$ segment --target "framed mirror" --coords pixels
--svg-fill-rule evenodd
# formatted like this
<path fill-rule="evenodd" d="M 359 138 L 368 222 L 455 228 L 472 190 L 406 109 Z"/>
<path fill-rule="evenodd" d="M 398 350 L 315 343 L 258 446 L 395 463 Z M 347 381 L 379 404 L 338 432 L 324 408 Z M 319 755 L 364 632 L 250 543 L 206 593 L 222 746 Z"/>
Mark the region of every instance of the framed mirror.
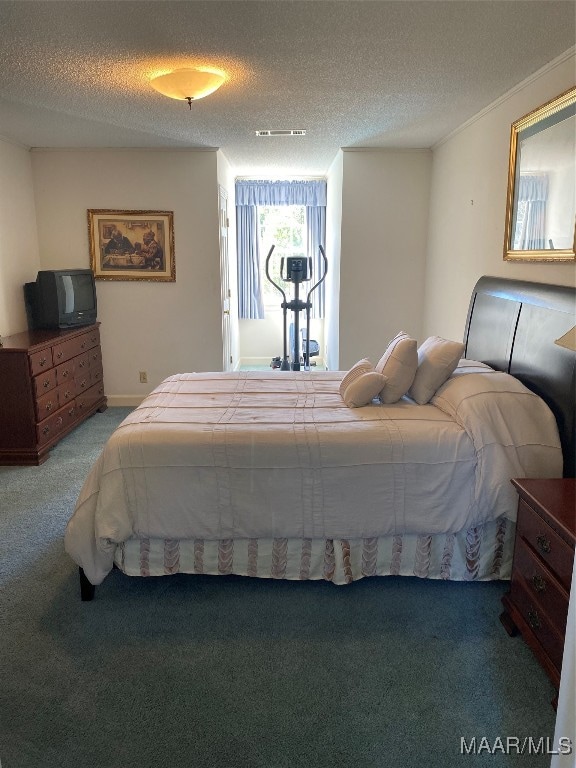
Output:
<path fill-rule="evenodd" d="M 504 260 L 544 262 L 576 262 L 576 88 L 573 88 L 513 123 L 511 129 L 504 251 Z"/>

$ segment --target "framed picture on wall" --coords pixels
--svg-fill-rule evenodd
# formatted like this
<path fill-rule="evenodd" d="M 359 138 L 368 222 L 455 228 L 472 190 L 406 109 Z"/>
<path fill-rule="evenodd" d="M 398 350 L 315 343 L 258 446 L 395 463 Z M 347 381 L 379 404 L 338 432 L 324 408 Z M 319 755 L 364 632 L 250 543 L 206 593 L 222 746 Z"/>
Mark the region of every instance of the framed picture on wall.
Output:
<path fill-rule="evenodd" d="M 130 280 L 175 281 L 175 268 L 173 212 L 159 211 L 130 211 L 95 209 L 88 209 L 88 223 L 91 267 L 96 279 L 113 280 Z"/>

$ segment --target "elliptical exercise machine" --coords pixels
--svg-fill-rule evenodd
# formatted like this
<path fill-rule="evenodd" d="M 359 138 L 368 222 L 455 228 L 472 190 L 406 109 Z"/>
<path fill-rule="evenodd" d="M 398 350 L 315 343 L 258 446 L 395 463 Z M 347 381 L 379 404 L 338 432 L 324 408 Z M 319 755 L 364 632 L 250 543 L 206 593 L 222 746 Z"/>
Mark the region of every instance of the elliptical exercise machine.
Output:
<path fill-rule="evenodd" d="M 269 271 L 269 263 L 275 247 L 273 244 L 266 258 L 266 277 L 276 288 L 281 293 L 283 300 L 281 306 L 283 310 L 283 354 L 281 359 L 275 358 L 272 362 L 272 368 L 278 367 L 284 371 L 290 370 L 297 371 L 301 369 L 299 312 L 306 309 L 306 333 L 302 361 L 304 370 L 310 370 L 310 312 L 312 305 L 310 298 L 312 294 L 326 278 L 328 263 L 323 247 L 319 244 L 319 250 L 322 257 L 324 270 L 322 276 L 309 290 L 305 301 L 299 298 L 299 291 L 301 283 L 312 280 L 312 259 L 303 257 L 287 257 L 285 265 L 285 258 L 281 257 L 280 275 L 283 282 L 294 283 L 294 298 L 288 301 L 286 293 L 271 277 Z M 287 323 L 287 311 L 292 310 L 294 316 L 293 325 L 294 329 L 293 340 L 292 358 L 291 363 L 288 354 Z M 286 274 L 283 273 L 286 265 Z"/>

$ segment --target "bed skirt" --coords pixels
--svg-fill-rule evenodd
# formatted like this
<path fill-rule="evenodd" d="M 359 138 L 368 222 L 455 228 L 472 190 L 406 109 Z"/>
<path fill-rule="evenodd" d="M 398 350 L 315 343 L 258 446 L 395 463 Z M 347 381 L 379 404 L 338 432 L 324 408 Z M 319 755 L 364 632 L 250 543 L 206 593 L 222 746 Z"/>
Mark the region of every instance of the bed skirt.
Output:
<path fill-rule="evenodd" d="M 180 573 L 218 575 L 239 575 L 252 577 L 296 580 L 323 579 L 340 585 L 347 584 L 365 577 L 395 575 L 462 581 L 484 581 L 510 578 L 514 541 L 515 524 L 504 518 L 453 534 L 429 535 L 402 535 L 351 540 L 347 539 L 277 539 L 172 540 L 133 538 L 117 546 L 114 559 L 116 565 L 129 576 L 159 576 Z"/>

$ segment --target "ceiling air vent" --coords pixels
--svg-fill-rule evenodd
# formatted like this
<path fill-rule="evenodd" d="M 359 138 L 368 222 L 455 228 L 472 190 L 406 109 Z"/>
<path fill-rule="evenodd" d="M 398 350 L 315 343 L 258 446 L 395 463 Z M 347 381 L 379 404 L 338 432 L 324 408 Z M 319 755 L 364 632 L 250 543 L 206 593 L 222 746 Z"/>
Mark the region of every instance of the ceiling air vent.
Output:
<path fill-rule="evenodd" d="M 287 129 L 283 130 L 256 130 L 255 132 L 257 136 L 302 136 L 306 135 L 306 131 L 297 129 Z"/>

